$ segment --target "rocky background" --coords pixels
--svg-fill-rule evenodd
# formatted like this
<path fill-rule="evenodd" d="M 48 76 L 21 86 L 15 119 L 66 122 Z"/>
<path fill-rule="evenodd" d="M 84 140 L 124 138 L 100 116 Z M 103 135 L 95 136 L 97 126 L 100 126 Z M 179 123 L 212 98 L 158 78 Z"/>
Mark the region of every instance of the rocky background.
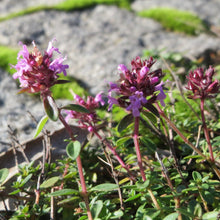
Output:
<path fill-rule="evenodd" d="M 100 91 L 106 90 L 106 83 L 117 78 L 117 65 L 121 63 L 128 64 L 132 58 L 143 55 L 143 49 L 159 49 L 166 48 L 167 51 L 180 52 L 185 56 L 196 57 L 200 56 L 209 50 L 217 52 L 220 50 L 220 38 L 218 33 L 220 26 L 220 0 L 168 0 L 134 0 L 132 4 L 132 11 L 130 11 L 113 6 L 100 5 L 85 10 L 68 12 L 49 10 L 51 11 L 42 11 L 18 17 L 8 20 L 0 22 L 0 45 L 4 45 L 17 48 L 19 41 L 30 44 L 34 40 L 37 45 L 43 50 L 47 48 L 48 43 L 53 37 L 57 39 L 55 46 L 59 48 L 63 55 L 67 55 L 67 62 L 70 67 L 68 74 L 83 81 L 92 95 Z M 11 145 L 10 135 L 8 133 L 8 124 L 14 129 L 21 143 L 32 138 L 36 126 L 31 118 L 26 112 L 29 111 L 39 120 L 44 114 L 42 106 L 38 98 L 31 97 L 25 94 L 17 95 L 18 87 L 15 81 L 4 70 L 0 69 L 0 152 L 7 150 Z M 138 17 L 135 12 L 146 9 L 163 6 L 191 11 L 207 22 L 216 35 L 210 35 L 202 33 L 198 36 L 189 36 L 164 30 L 160 24 L 151 19 Z M 52 5 L 62 0 L 0 0 L 0 15 L 4 16 L 13 12 L 17 12 L 30 6 L 42 5 L 43 4 Z M 48 125 L 53 131 L 61 127 L 55 122 Z"/>

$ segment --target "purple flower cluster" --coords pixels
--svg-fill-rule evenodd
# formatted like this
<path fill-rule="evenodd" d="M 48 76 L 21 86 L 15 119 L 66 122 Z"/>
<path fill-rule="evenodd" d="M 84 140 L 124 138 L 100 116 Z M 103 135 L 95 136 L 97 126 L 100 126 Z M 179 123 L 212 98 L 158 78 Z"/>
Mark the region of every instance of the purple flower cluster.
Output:
<path fill-rule="evenodd" d="M 213 77 L 215 73 L 215 72 L 214 68 L 210 66 L 205 72 L 203 68 L 198 68 L 195 70 L 190 72 L 189 75 L 188 77 L 187 75 L 188 83 L 186 89 L 192 91 L 193 95 L 189 95 L 188 97 L 194 99 L 198 99 L 212 98 L 214 94 L 218 93 L 219 91 L 220 85 L 218 80 L 214 80 L 213 82 Z"/>
<path fill-rule="evenodd" d="M 71 110 L 65 110 L 65 112 L 67 115 L 64 119 L 68 122 L 70 118 L 74 119 L 77 119 L 78 123 L 81 128 L 86 129 L 90 132 L 92 132 L 96 129 L 96 125 L 98 121 L 99 121 L 96 113 L 95 110 L 99 108 L 100 104 L 103 105 L 105 104 L 103 100 L 102 101 L 102 97 L 101 93 L 100 93 L 95 96 L 96 97 L 88 96 L 86 101 L 79 96 L 75 94 L 74 97 L 74 99 L 75 103 L 87 109 L 88 111 L 88 113 L 75 111 Z"/>
<path fill-rule="evenodd" d="M 52 46 L 53 40 L 49 44 L 43 56 L 36 46 L 34 42 L 33 43 L 34 48 L 32 52 L 29 52 L 26 45 L 21 44 L 23 45 L 23 49 L 18 54 L 18 63 L 12 67 L 16 69 L 17 72 L 14 73 L 13 78 L 16 79 L 18 78 L 20 82 L 20 87 L 22 87 L 22 92 L 26 92 L 33 93 L 40 92 L 41 94 L 45 94 L 49 92 L 50 87 L 57 83 L 58 74 L 63 72 L 64 75 L 66 75 L 66 70 L 69 66 L 63 64 L 65 58 L 61 57 L 61 56 L 53 60 L 52 61 L 53 52 L 55 51 L 60 54 L 59 49 Z"/>
<path fill-rule="evenodd" d="M 137 58 L 131 61 L 131 71 L 123 64 L 118 65 L 118 69 L 120 72 L 120 78 L 118 82 L 114 83 L 110 82 L 110 86 L 108 98 L 109 108 L 110 110 L 114 104 L 118 105 L 124 108 L 128 111 L 131 111 L 134 117 L 138 117 L 142 109 L 146 103 L 152 104 L 158 100 L 159 100 L 162 106 L 164 106 L 164 100 L 166 96 L 163 90 L 163 82 L 159 82 L 163 76 L 161 68 L 150 72 L 150 69 L 155 62 L 152 57 L 147 60 L 143 60 L 139 57 L 135 57 Z M 112 93 L 115 92 L 120 97 L 115 98 Z"/>

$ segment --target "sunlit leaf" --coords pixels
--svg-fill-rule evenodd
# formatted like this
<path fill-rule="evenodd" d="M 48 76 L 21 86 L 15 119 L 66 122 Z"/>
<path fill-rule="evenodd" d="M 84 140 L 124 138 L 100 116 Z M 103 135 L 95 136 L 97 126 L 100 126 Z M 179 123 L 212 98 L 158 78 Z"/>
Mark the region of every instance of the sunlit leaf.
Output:
<path fill-rule="evenodd" d="M 49 118 L 54 121 L 57 121 L 59 114 L 59 113 L 58 109 L 54 100 L 51 96 L 47 96 L 43 98 L 43 102 L 45 111 Z"/>
<path fill-rule="evenodd" d="M 195 181 L 200 180 L 201 182 L 202 178 L 202 177 L 200 173 L 196 171 L 193 171 L 192 174 L 192 176 Z"/>
<path fill-rule="evenodd" d="M 34 137 L 35 138 L 38 136 L 44 127 L 46 123 L 48 120 L 48 116 L 46 115 L 42 117 L 37 126 L 36 131 Z"/>
<path fill-rule="evenodd" d="M 207 220 L 216 220 L 219 212 L 217 211 L 214 211 L 206 213 L 202 216 L 202 219 Z"/>
<path fill-rule="evenodd" d="M 24 178 L 20 184 L 20 187 L 24 186 L 31 178 L 33 174 L 29 174 L 26 178 L 25 176 L 25 180 Z"/>
<path fill-rule="evenodd" d="M 79 156 L 81 149 L 81 143 L 78 141 L 72 141 L 67 145 L 66 149 L 67 155 L 73 160 L 74 160 Z"/>
<path fill-rule="evenodd" d="M 59 177 L 57 176 L 53 177 L 52 177 L 43 182 L 40 186 L 40 188 L 48 188 L 54 186 L 54 185 L 59 179 Z"/>
<path fill-rule="evenodd" d="M 178 213 L 174 212 L 176 213 L 172 213 L 166 216 L 163 220 L 176 220 L 178 217 Z"/>
<path fill-rule="evenodd" d="M 110 191 L 115 190 L 119 187 L 118 186 L 117 184 L 107 183 L 103 183 L 105 184 L 101 184 L 96 186 L 91 189 L 93 191 Z"/>
<path fill-rule="evenodd" d="M 6 168 L 4 168 L 0 170 L 0 184 L 1 184 L 5 181 L 9 174 L 9 170 Z"/>
<path fill-rule="evenodd" d="M 95 220 L 99 215 L 103 207 L 103 202 L 100 200 L 97 201 L 92 205 L 91 210 L 92 215 Z"/>
<path fill-rule="evenodd" d="M 72 189 L 60 189 L 62 190 L 55 191 L 47 195 L 52 196 L 62 196 L 67 195 L 78 194 L 80 193 L 76 190 Z"/>
<path fill-rule="evenodd" d="M 62 107 L 62 109 L 76 111 L 77 112 L 86 113 L 90 113 L 90 111 L 84 107 L 80 105 L 76 104 L 69 104 L 67 105 Z"/>
<path fill-rule="evenodd" d="M 130 197 L 126 200 L 124 201 L 127 202 L 132 201 L 142 196 L 142 193 L 137 194 L 135 195 Z"/>

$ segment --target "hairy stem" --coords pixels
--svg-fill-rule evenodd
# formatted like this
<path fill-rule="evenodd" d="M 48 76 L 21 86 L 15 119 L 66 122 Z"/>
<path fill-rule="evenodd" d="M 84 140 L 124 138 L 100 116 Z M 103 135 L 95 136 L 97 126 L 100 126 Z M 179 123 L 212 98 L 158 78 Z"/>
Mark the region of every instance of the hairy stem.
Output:
<path fill-rule="evenodd" d="M 146 181 L 146 177 L 143 166 L 142 162 L 142 158 L 140 150 L 139 142 L 138 138 L 139 140 L 139 122 L 140 118 L 139 117 L 135 117 L 134 131 L 133 138 L 136 151 L 136 152 L 138 163 L 140 170 L 142 178 L 144 182 Z M 157 209 L 160 209 L 160 207 L 151 189 L 149 187 L 148 190 L 147 188 L 148 192 L 149 193 L 152 200 Z"/>
<path fill-rule="evenodd" d="M 210 156 L 211 161 L 214 162 L 215 162 L 215 161 L 212 148 L 210 140 L 210 138 L 208 130 L 205 119 L 204 110 L 204 99 L 201 99 L 200 107 L 201 109 L 201 116 L 202 118 L 203 128 L 206 140 L 208 145 Z"/>
<path fill-rule="evenodd" d="M 80 183 L 82 188 L 82 193 L 81 193 L 84 199 L 86 206 L 88 218 L 90 220 L 94 219 L 92 217 L 91 211 L 89 205 L 89 200 L 86 185 L 83 173 L 83 169 L 80 154 L 76 159 L 79 175 L 80 179 Z M 73 132 L 71 128 L 68 124 L 63 117 L 59 111 L 59 118 L 62 123 L 66 129 L 69 135 L 73 142 L 74 140 L 75 142 L 75 138 Z"/>

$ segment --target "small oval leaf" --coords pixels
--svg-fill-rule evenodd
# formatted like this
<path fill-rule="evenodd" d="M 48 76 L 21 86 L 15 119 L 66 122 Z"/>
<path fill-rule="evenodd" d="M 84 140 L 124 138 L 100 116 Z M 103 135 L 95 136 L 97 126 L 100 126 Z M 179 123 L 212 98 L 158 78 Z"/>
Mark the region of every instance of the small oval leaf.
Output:
<path fill-rule="evenodd" d="M 76 104 L 70 104 L 68 105 L 67 105 L 63 107 L 62 108 L 62 109 L 76 111 L 77 112 L 86 113 L 90 113 L 90 111 L 84 107 L 80 105 Z"/>
<path fill-rule="evenodd" d="M 0 185 L 5 181 L 9 174 L 9 170 L 6 168 L 4 168 L 0 170 Z"/>
<path fill-rule="evenodd" d="M 46 123 L 48 120 L 48 116 L 46 115 L 42 117 L 37 126 L 37 127 L 34 137 L 35 138 L 38 136 L 44 127 Z"/>
<path fill-rule="evenodd" d="M 91 210 L 92 215 L 94 219 L 97 219 L 103 207 L 103 202 L 100 200 L 97 201 L 92 205 Z"/>
<path fill-rule="evenodd" d="M 174 212 L 176 213 L 172 213 L 166 216 L 163 220 L 176 220 L 178 217 L 178 213 Z"/>
<path fill-rule="evenodd" d="M 155 116 L 160 117 L 158 110 L 151 104 L 147 103 L 143 105 L 145 106 L 144 107 L 154 114 Z"/>
<path fill-rule="evenodd" d="M 202 178 L 202 177 L 200 173 L 196 171 L 193 171 L 192 174 L 192 176 L 195 181 L 200 180 L 201 182 Z"/>
<path fill-rule="evenodd" d="M 50 196 L 62 196 L 67 195 L 78 194 L 80 193 L 76 190 L 72 189 L 60 189 L 62 190 L 55 191 L 51 193 L 47 194 Z"/>
<path fill-rule="evenodd" d="M 133 115 L 131 114 L 126 115 L 120 122 L 119 122 L 117 130 L 119 131 L 117 132 L 121 132 L 130 125 L 133 121 Z"/>
<path fill-rule="evenodd" d="M 43 98 L 43 102 L 45 111 L 49 118 L 54 121 L 57 121 L 59 114 L 59 113 L 58 109 L 54 100 L 51 96 L 47 96 Z"/>
<path fill-rule="evenodd" d="M 72 142 L 72 141 L 67 145 L 66 149 L 67 155 L 73 160 L 74 160 L 79 156 L 81 149 L 81 143 L 78 141 L 76 141 Z"/>
<path fill-rule="evenodd" d="M 101 184 L 96 186 L 91 189 L 93 191 L 110 191 L 118 189 L 118 185 L 117 184 L 107 183 L 103 183 L 105 184 Z"/>
<path fill-rule="evenodd" d="M 54 186 L 54 185 L 59 179 L 59 177 L 58 176 L 50 178 L 43 182 L 40 186 L 40 188 L 48 188 Z"/>

